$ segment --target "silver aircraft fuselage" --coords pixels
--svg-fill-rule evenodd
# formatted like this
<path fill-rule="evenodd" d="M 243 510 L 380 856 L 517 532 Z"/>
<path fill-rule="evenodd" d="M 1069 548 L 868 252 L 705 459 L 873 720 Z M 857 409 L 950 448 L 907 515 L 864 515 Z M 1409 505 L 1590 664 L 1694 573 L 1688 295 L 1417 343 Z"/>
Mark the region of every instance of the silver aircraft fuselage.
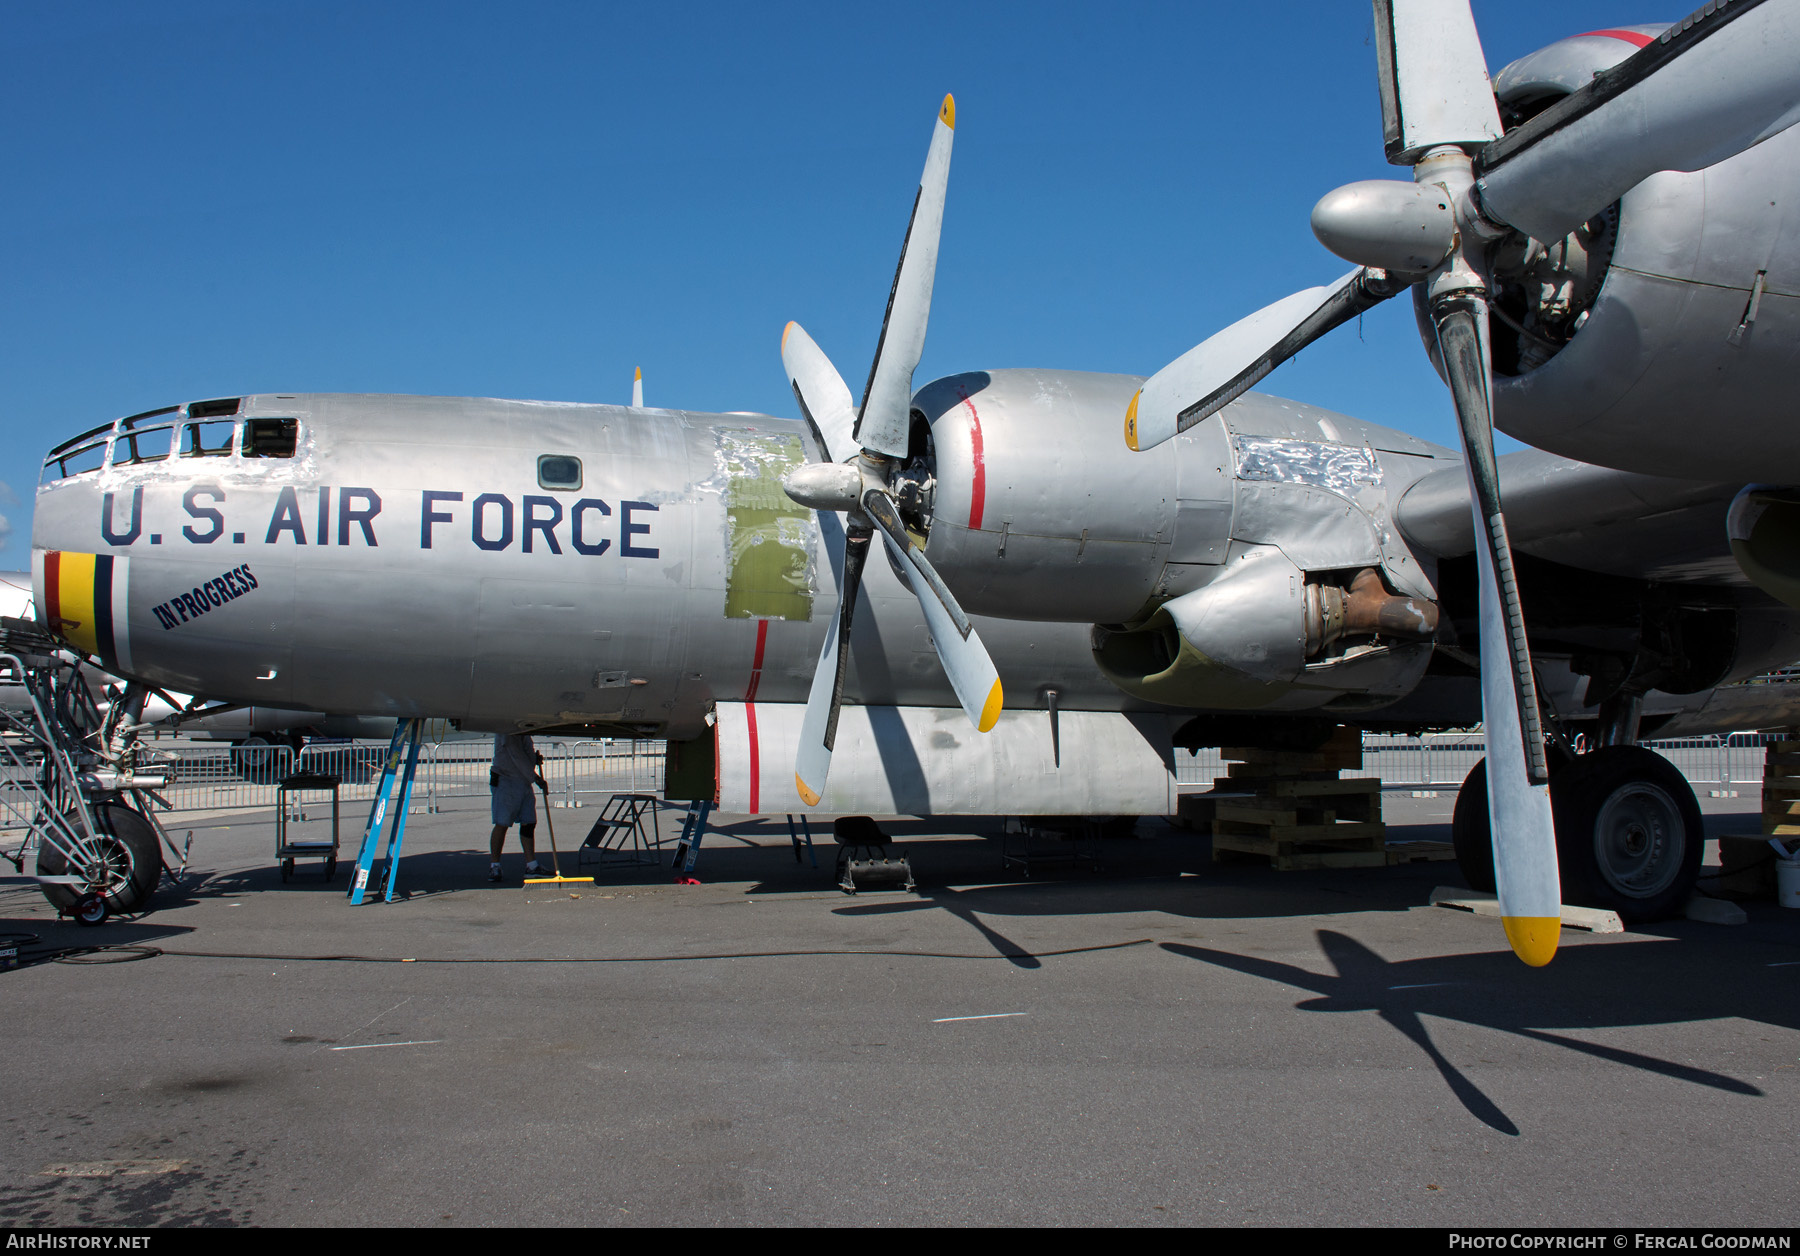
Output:
<path fill-rule="evenodd" d="M 228 701 L 346 714 L 448 717 L 480 729 L 611 723 L 677 738 L 698 736 L 716 699 L 803 702 L 835 597 L 835 581 L 815 516 L 785 498 L 779 476 L 817 451 L 804 424 L 778 418 L 504 400 L 351 395 L 250 396 L 220 430 L 237 426 L 225 453 L 181 454 L 182 413 L 156 416 L 100 437 L 113 451 L 103 467 L 45 481 L 38 493 L 33 532 L 39 607 L 47 607 L 45 551 L 97 554 L 112 561 L 111 647 L 118 670 L 160 686 Z M 862 703 L 954 706 L 913 598 L 883 565 L 871 565 L 864 587 L 870 613 L 859 619 L 852 693 Z M 1084 624 L 981 623 L 1014 694 L 1055 688 L 1069 709 L 1119 710 L 1132 704 L 1094 668 Z M 245 456 L 246 425 L 293 419 L 298 433 L 292 456 Z M 171 455 L 133 461 L 131 450 L 173 445 Z"/>
<path fill-rule="evenodd" d="M 819 453 L 808 424 L 780 418 L 489 399 L 266 393 L 131 417 L 60 445 L 48 459 L 33 518 L 37 611 L 72 643 L 120 674 L 221 701 L 347 716 L 450 718 L 471 729 L 607 728 L 685 740 L 704 732 L 716 702 L 804 703 L 837 593 L 838 520 L 799 508 L 781 491 L 781 475 Z M 1009 708 L 1084 710 L 1381 710 L 1391 726 L 1464 725 L 1480 717 L 1470 685 L 1422 674 L 1430 649 L 1396 644 L 1302 667 L 1295 683 L 1259 685 L 1248 699 L 1139 683 L 1099 665 L 1095 625 L 1127 626 L 1262 552 L 1310 572 L 1379 567 L 1398 591 L 1435 598 L 1436 557 L 1395 525 L 1401 499 L 1422 480 L 1462 479 L 1453 454 L 1403 433 L 1276 397 L 1250 394 L 1176 441 L 1176 458 L 1146 458 L 1124 449 L 1105 421 L 1143 381 L 1127 376 L 1016 369 L 970 373 L 928 383 L 914 398 L 921 466 L 928 468 L 927 552 L 977 621 L 1002 677 Z M 916 601 L 885 561 L 866 568 L 847 693 L 864 706 L 955 707 Z M 1753 674 L 1791 658 L 1786 629 L 1743 634 L 1731 675 Z M 1239 651 L 1269 653 L 1286 629 L 1247 603 L 1227 621 Z M 1544 657 L 1547 683 L 1580 693 L 1568 657 Z M 1689 710 L 1698 702 L 1651 695 L 1650 709 Z"/>

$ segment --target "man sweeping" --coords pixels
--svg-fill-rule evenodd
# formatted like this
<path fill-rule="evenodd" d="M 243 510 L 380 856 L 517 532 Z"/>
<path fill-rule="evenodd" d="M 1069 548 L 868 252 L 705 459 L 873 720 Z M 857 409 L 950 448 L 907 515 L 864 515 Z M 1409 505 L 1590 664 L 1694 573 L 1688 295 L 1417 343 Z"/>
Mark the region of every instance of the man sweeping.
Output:
<path fill-rule="evenodd" d="M 535 833 L 537 817 L 533 787 L 536 771 L 542 760 L 529 735 L 513 735 L 496 735 L 490 775 L 493 828 L 490 843 L 490 882 L 502 881 L 501 857 L 508 828 L 515 823 L 520 827 L 520 841 L 527 860 L 525 877 L 549 876 L 551 872 L 539 864 L 535 856 Z"/>

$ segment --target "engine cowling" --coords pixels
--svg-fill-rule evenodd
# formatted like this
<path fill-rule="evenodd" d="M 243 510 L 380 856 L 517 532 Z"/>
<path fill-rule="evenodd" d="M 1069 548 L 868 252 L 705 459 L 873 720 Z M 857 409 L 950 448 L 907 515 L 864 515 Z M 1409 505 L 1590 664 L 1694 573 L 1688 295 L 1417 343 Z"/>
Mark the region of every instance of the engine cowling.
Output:
<path fill-rule="evenodd" d="M 1117 418 L 1143 381 L 1137 377 L 1007 369 L 935 380 L 916 393 L 913 444 L 899 495 L 913 504 L 909 523 L 925 536 L 927 554 L 969 612 L 1016 619 L 1093 622 L 1095 659 L 1112 682 L 1132 696 L 1180 707 L 1232 710 L 1387 704 L 1411 690 L 1426 667 L 1437 620 L 1430 578 L 1390 520 L 1390 503 L 1447 452 L 1400 433 L 1261 394 L 1249 394 L 1153 454 L 1132 453 L 1117 439 Z"/>
<path fill-rule="evenodd" d="M 1497 243 L 1493 256 L 1494 421 L 1501 430 L 1531 445 L 1572 458 L 1649 474 L 1728 479 L 1800 480 L 1800 446 L 1790 439 L 1792 352 L 1800 337 L 1800 221 L 1786 208 L 1800 198 L 1800 128 L 1793 128 L 1703 171 L 1656 173 L 1564 241 L 1535 242 L 1516 234 Z M 1562 40 L 1507 66 L 1493 80 L 1503 120 L 1514 126 L 1628 57 L 1664 27 L 1654 24 Z M 1435 338 L 1420 307 L 1420 334 L 1436 365 Z"/>

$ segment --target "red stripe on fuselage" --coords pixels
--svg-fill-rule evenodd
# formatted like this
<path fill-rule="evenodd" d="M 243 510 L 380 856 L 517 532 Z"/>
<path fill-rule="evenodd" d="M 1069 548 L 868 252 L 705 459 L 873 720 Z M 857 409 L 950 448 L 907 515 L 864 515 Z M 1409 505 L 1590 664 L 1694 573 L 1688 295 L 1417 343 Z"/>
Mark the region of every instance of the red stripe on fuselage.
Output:
<path fill-rule="evenodd" d="M 45 556 L 44 564 L 45 578 L 45 605 L 42 609 L 43 619 L 54 634 L 61 619 L 60 595 L 60 551 L 48 551 Z"/>
<path fill-rule="evenodd" d="M 751 674 L 745 695 L 749 753 L 749 807 L 752 814 L 759 812 L 760 774 L 760 751 L 754 700 L 759 687 L 764 658 L 769 620 L 758 621 L 758 630 Z"/>
<path fill-rule="evenodd" d="M 1611 29 L 1584 32 L 1581 37 L 1610 37 L 1628 42 L 1639 48 L 1643 48 L 1653 41 L 1654 37 L 1635 32 Z"/>
<path fill-rule="evenodd" d="M 973 471 L 969 523 L 970 530 L 980 530 L 985 508 L 985 467 L 983 441 L 979 415 L 970 397 L 963 391 L 962 402 L 969 410 L 972 421 L 971 432 Z"/>

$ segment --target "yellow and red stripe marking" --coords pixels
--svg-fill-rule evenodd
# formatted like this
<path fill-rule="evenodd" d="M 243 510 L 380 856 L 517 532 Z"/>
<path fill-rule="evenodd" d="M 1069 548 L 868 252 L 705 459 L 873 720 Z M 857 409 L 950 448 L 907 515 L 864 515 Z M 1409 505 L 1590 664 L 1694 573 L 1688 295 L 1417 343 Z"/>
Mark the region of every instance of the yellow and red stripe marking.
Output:
<path fill-rule="evenodd" d="M 41 578 L 38 583 L 40 615 L 48 628 L 78 652 L 99 657 L 107 667 L 125 671 L 131 667 L 126 612 L 128 559 L 112 555 L 41 550 Z"/>

